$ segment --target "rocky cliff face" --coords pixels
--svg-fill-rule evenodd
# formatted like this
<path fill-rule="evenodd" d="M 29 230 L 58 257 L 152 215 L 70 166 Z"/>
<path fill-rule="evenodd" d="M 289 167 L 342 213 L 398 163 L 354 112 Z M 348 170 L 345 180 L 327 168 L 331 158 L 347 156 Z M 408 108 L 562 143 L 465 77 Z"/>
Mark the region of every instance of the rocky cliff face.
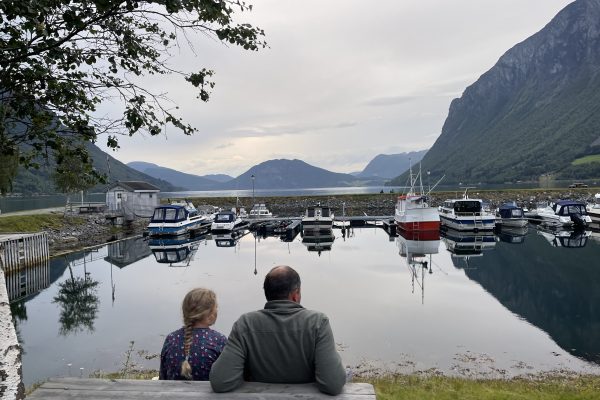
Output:
<path fill-rule="evenodd" d="M 559 172 L 569 166 L 572 160 L 592 151 L 589 146 L 600 137 L 600 0 L 578 0 L 566 7 L 542 30 L 506 52 L 491 69 L 465 90 L 461 98 L 453 100 L 440 136 L 423 160 L 423 167 L 432 170 L 432 176 L 446 174 L 446 182 L 499 182 L 521 179 L 535 179 L 542 174 Z"/>

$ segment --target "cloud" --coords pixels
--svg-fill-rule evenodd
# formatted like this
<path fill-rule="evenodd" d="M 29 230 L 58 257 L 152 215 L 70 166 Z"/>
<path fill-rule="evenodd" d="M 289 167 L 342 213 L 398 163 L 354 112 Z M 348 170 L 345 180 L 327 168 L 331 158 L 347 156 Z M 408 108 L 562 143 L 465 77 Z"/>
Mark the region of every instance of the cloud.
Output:
<path fill-rule="evenodd" d="M 308 124 L 300 123 L 296 124 L 278 125 L 275 124 L 271 125 L 267 124 L 263 125 L 239 127 L 233 129 L 229 132 L 233 135 L 251 137 L 266 137 L 271 136 L 294 135 L 312 133 L 325 130 L 333 130 L 351 128 L 357 126 L 359 123 L 352 121 L 343 121 L 338 123 L 318 124 Z"/>
<path fill-rule="evenodd" d="M 413 101 L 419 98 L 418 96 L 392 96 L 390 97 L 383 97 L 371 99 L 365 102 L 366 105 L 375 106 L 386 106 L 402 104 Z"/>
<path fill-rule="evenodd" d="M 234 146 L 235 145 L 231 142 L 227 142 L 229 143 L 225 143 L 215 146 L 214 149 L 218 149 L 217 150 L 229 148 Z"/>

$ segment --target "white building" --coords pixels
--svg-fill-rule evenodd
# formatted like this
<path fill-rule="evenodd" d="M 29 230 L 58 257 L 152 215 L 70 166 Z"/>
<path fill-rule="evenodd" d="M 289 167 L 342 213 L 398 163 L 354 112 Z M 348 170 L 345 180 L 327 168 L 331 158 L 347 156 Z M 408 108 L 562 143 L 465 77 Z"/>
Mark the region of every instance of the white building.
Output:
<path fill-rule="evenodd" d="M 142 181 L 118 181 L 110 186 L 106 194 L 106 200 L 107 212 L 123 216 L 125 220 L 131 221 L 137 218 L 150 218 L 155 207 L 159 206 L 159 196 L 160 189 L 153 185 Z"/>

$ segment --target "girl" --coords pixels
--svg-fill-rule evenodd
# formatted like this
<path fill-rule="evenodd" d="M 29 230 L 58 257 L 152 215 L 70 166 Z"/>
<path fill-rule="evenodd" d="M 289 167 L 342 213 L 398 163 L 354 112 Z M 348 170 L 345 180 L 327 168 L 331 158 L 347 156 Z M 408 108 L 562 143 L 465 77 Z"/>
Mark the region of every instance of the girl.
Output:
<path fill-rule="evenodd" d="M 183 301 L 182 306 L 184 326 L 178 330 L 171 333 L 166 337 L 161 354 L 159 380 L 208 380 L 211 367 L 222 351 L 227 341 L 225 336 L 209 327 L 215 323 L 217 316 L 216 294 L 211 290 L 199 288 L 189 291 Z"/>

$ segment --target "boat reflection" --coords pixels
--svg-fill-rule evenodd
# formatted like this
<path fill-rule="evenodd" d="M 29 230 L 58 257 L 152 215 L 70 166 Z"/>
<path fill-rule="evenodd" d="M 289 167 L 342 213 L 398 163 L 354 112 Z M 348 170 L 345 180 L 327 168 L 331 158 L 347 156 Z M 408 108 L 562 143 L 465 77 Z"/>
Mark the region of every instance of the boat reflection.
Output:
<path fill-rule="evenodd" d="M 452 257 L 467 258 L 475 256 L 482 256 L 484 250 L 491 250 L 495 248 L 496 244 L 496 238 L 493 232 L 489 231 L 474 232 L 458 231 L 451 229 L 445 229 L 440 232 L 442 240 L 445 244 L 448 251 L 452 253 Z"/>
<path fill-rule="evenodd" d="M 416 286 L 421 287 L 422 301 L 424 305 L 425 281 L 425 271 L 429 271 L 429 274 L 433 273 L 432 266 L 432 254 L 439 254 L 440 236 L 439 231 L 432 231 L 412 232 L 400 231 L 399 235 L 396 240 L 400 256 L 404 258 L 411 274 L 412 285 L 413 294 Z"/>
<path fill-rule="evenodd" d="M 227 248 L 231 247 L 235 247 L 239 241 L 244 235 L 248 233 L 247 231 L 242 231 L 236 230 L 238 231 L 226 232 L 228 233 L 213 234 L 212 237 L 217 247 Z"/>
<path fill-rule="evenodd" d="M 528 226 L 520 227 L 513 227 L 502 225 L 498 225 L 496 234 L 500 241 L 513 244 L 520 244 L 524 243 L 526 236 L 528 232 Z"/>
<path fill-rule="evenodd" d="M 158 263 L 168 264 L 172 267 L 188 267 L 201 243 L 206 241 L 206 235 L 201 236 L 195 237 L 183 236 L 171 238 L 158 238 L 149 240 L 148 245 Z"/>
<path fill-rule="evenodd" d="M 588 230 L 554 230 L 540 225 L 537 229 L 537 233 L 548 241 L 552 247 L 577 248 L 581 248 L 586 246 L 588 240 L 591 236 L 592 232 Z"/>
<path fill-rule="evenodd" d="M 308 252 L 317 252 L 320 257 L 322 251 L 330 251 L 332 247 L 335 237 L 332 229 L 304 229 L 302 233 L 302 242 L 307 248 Z"/>

